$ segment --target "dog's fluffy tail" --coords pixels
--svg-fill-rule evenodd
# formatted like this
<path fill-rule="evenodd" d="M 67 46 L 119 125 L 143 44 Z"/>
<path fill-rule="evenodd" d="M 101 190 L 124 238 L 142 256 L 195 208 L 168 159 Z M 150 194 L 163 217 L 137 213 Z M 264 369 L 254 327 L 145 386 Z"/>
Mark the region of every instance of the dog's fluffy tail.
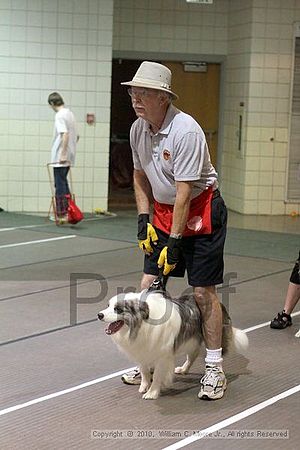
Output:
<path fill-rule="evenodd" d="M 243 331 L 239 329 L 233 327 L 232 329 L 233 335 L 233 341 L 234 347 L 237 352 L 243 353 L 248 347 L 249 341 L 246 333 Z"/>

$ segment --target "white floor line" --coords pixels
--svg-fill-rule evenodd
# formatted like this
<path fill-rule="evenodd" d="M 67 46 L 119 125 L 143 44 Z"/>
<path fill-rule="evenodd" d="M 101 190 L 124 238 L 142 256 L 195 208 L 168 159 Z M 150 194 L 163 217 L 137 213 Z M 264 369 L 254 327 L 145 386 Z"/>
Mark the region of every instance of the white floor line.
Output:
<path fill-rule="evenodd" d="M 7 231 L 12 231 L 25 228 L 33 228 L 39 226 L 45 226 L 44 224 L 42 225 L 28 225 L 21 227 L 12 227 L 4 228 L 0 228 L 0 232 Z"/>
<path fill-rule="evenodd" d="M 194 435 L 188 437 L 176 443 L 162 449 L 163 450 L 176 450 L 184 447 L 207 436 L 208 434 L 213 433 L 248 417 L 275 403 L 300 391 L 300 384 L 294 387 L 283 392 L 241 412 L 228 418 L 209 427 L 205 429 L 199 431 Z"/>
<path fill-rule="evenodd" d="M 39 244 L 42 243 L 55 241 L 60 240 L 74 238 L 78 236 L 74 235 L 65 235 L 67 236 L 62 236 L 58 237 L 32 241 L 22 242 L 11 244 L 2 245 L 1 244 L 0 249 L 7 248 L 22 246 L 27 245 Z"/>
<path fill-rule="evenodd" d="M 95 379 L 85 383 L 60 391 L 26 402 L 22 404 L 17 405 L 1 410 L 0 411 L 0 416 L 19 410 L 38 403 L 57 397 L 70 393 L 101 382 L 110 379 L 114 378 L 134 369 L 134 366 L 108 375 L 100 378 Z M 265 326 L 268 326 L 270 322 L 266 322 L 250 328 L 242 330 L 246 332 L 246 333 Z M 293 314 L 293 316 L 300 314 L 300 311 Z"/>
<path fill-rule="evenodd" d="M 7 408 L 0 411 L 0 416 L 22 409 L 35 404 L 39 403 L 76 391 L 93 385 L 110 379 L 119 376 L 121 376 L 124 372 L 129 371 L 134 369 L 134 367 L 126 369 L 104 376 L 84 383 L 83 383 L 64 390 L 60 391 L 41 397 L 32 400 L 24 403 Z"/>
<path fill-rule="evenodd" d="M 0 228 L 0 232 L 20 230 L 28 228 L 36 228 L 49 226 L 54 224 L 54 222 L 50 221 L 49 222 L 49 223 L 40 224 L 32 225 L 27 225 L 16 227 L 14 227 Z M 112 217 L 115 217 L 116 215 L 114 216 L 94 217 L 92 218 L 84 219 L 84 222 L 93 221 L 97 221 L 105 219 L 108 219 Z M 67 223 L 66 226 L 68 226 Z"/>

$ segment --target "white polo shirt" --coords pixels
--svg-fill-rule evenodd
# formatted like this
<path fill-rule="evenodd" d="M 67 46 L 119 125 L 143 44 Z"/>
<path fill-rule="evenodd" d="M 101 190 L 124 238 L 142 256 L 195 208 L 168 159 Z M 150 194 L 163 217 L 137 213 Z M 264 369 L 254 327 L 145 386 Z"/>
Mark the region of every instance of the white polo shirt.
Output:
<path fill-rule="evenodd" d="M 179 110 L 172 103 L 167 111 L 165 119 L 160 130 L 154 136 L 149 127 L 149 123 L 142 118 L 138 118 L 133 124 L 130 131 L 130 141 L 135 169 L 144 171 L 151 185 L 154 198 L 157 202 L 174 205 L 176 196 L 175 181 L 193 181 L 192 198 L 194 198 L 211 185 L 215 190 L 218 186 L 217 173 L 211 163 L 205 135 L 198 123 L 189 115 Z"/>
<path fill-rule="evenodd" d="M 55 163 L 60 160 L 62 147 L 62 137 L 61 133 L 69 132 L 69 137 L 68 141 L 66 158 L 69 162 L 62 164 L 55 164 L 52 166 L 56 167 L 65 166 L 74 165 L 77 139 L 76 122 L 73 113 L 69 109 L 64 107 L 59 110 L 55 115 L 54 132 L 51 154 L 51 163 Z"/>

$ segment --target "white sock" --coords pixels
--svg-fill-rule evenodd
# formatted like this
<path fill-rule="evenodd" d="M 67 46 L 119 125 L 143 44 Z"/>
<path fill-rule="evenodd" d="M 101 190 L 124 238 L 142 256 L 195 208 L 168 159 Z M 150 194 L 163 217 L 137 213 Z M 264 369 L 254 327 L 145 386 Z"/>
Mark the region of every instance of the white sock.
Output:
<path fill-rule="evenodd" d="M 205 363 L 211 365 L 216 365 L 222 367 L 223 358 L 222 357 L 222 348 L 214 350 L 208 349 L 206 349 L 206 354 Z"/>

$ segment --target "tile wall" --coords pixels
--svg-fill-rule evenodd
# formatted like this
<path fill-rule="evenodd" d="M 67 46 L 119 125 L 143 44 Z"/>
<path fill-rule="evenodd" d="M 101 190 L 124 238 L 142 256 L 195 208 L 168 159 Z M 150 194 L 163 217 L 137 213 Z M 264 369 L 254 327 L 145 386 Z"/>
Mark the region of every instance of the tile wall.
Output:
<path fill-rule="evenodd" d="M 107 198 L 109 147 L 111 73 L 113 15 L 113 0 L 0 0 L 0 206 L 9 211 L 48 211 L 51 197 L 46 165 L 49 160 L 53 128 L 54 112 L 47 106 L 47 96 L 53 91 L 61 92 L 67 106 L 72 109 L 77 119 L 80 138 L 77 153 L 76 166 L 73 170 L 73 185 L 79 205 L 87 212 L 96 207 L 107 208 Z M 88 126 L 85 122 L 87 112 L 96 114 L 96 126 Z"/>
<path fill-rule="evenodd" d="M 114 50 L 156 52 L 210 54 L 227 54 L 227 17 L 229 0 L 218 0 L 211 4 L 188 4 L 183 0 L 115 0 L 114 17 Z"/>
<path fill-rule="evenodd" d="M 227 203 L 232 210 L 247 214 L 289 214 L 293 211 L 300 213 L 299 203 L 285 203 L 288 149 L 290 106 L 293 54 L 293 37 L 294 21 L 300 21 L 300 3 L 293 0 L 254 0 L 242 2 L 234 0 L 229 4 L 228 51 L 225 90 L 226 94 L 224 122 L 225 120 L 225 138 L 222 171 L 222 184 Z M 242 149 L 238 149 L 239 115 L 243 117 L 242 140 Z"/>

